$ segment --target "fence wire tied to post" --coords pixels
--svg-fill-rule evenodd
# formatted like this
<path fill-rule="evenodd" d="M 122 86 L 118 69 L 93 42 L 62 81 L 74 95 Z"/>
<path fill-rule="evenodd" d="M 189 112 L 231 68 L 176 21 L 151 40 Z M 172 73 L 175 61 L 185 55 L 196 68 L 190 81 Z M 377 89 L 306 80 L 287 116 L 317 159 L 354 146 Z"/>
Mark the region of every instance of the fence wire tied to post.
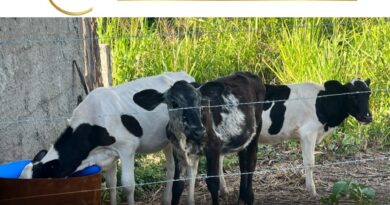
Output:
<path fill-rule="evenodd" d="M 259 101 L 230 104 L 213 105 L 205 106 L 192 107 L 176 108 L 172 108 L 168 109 L 168 112 L 180 110 L 193 109 L 211 108 L 222 107 L 234 107 L 242 105 L 252 105 L 270 103 L 282 102 L 291 101 L 301 101 L 312 100 L 320 98 L 332 97 L 346 95 L 363 94 L 367 94 L 375 92 L 390 92 L 390 87 L 384 88 L 377 88 L 370 91 L 361 91 L 349 92 L 334 94 L 330 94 L 319 96 L 312 97 L 294 98 L 290 99 L 272 100 Z M 0 119 L 0 124 L 11 124 L 28 122 L 47 121 L 63 121 L 71 118 L 71 116 L 58 116 L 60 117 L 48 118 L 35 118 L 18 120 Z M 97 118 L 102 118 L 117 117 L 119 114 L 106 114 L 104 115 L 97 115 L 91 116 Z M 153 113 L 158 111 L 154 111 L 132 112 L 126 114 L 137 115 L 147 113 Z"/>
<path fill-rule="evenodd" d="M 292 171 L 304 169 L 306 167 L 303 165 L 298 165 L 298 166 L 286 168 L 278 169 L 264 169 L 251 172 L 247 172 L 243 173 L 238 172 L 226 174 L 209 176 L 205 175 L 201 175 L 193 178 L 185 178 L 169 180 L 165 180 L 152 182 L 140 183 L 134 185 L 136 186 L 143 186 L 160 184 L 164 184 L 170 182 L 187 181 L 193 179 L 201 180 L 205 180 L 209 178 L 230 177 L 253 174 L 251 175 L 263 174 Z M 20 200 L 36 198 L 47 197 L 62 195 L 82 193 L 92 192 L 99 191 L 104 191 L 112 189 L 119 189 L 129 187 L 127 186 L 115 186 L 117 187 L 85 190 L 59 193 L 47 194 L 36 195 L 23 197 L 18 197 L 6 199 L 1 199 L 0 202 L 3 201 L 3 202 L 16 200 Z M 390 157 L 386 156 L 385 157 L 371 158 L 355 160 L 342 161 L 318 165 L 311 166 L 309 167 L 315 168 L 319 168 L 328 167 L 336 165 L 354 164 L 361 163 L 365 163 L 371 161 L 390 160 Z"/>

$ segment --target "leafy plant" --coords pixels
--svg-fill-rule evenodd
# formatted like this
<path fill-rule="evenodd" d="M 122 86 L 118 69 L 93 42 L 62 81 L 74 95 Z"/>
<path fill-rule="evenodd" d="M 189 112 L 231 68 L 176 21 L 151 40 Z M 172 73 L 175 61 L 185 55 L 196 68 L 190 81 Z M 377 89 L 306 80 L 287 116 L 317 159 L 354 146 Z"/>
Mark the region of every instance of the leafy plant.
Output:
<path fill-rule="evenodd" d="M 374 200 L 375 194 L 375 190 L 371 187 L 356 182 L 350 181 L 346 181 L 342 180 L 337 182 L 333 185 L 332 191 L 330 195 L 325 197 L 322 197 L 321 200 L 322 203 L 331 205 L 335 204 L 339 204 L 340 200 L 343 199 L 348 199 L 354 201 L 355 204 L 360 205 L 374 205 L 373 198 Z"/>

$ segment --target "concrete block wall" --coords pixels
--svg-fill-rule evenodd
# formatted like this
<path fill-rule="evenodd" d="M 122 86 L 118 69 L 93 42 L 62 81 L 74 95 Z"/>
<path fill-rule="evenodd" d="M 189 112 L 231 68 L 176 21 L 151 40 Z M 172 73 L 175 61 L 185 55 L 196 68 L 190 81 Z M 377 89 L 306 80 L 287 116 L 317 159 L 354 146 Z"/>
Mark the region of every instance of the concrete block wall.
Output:
<path fill-rule="evenodd" d="M 0 18 L 0 163 L 18 159 L 30 159 L 41 149 L 48 148 L 61 133 L 66 125 L 66 118 L 70 116 L 77 103 L 77 96 L 85 95 L 76 71 L 72 67 L 72 60 L 76 61 L 81 68 L 84 64 L 83 59 L 83 50 L 81 18 Z"/>

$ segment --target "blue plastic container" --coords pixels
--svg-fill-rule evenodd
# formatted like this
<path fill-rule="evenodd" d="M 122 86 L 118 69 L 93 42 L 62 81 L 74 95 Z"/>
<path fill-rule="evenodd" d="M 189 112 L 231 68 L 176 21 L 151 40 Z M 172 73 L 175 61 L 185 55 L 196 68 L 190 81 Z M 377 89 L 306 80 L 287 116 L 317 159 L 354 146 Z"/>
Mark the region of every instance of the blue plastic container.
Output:
<path fill-rule="evenodd" d="M 7 178 L 14 179 L 19 178 L 19 177 L 25 166 L 29 164 L 32 160 L 21 160 L 12 162 L 0 165 L 0 178 Z M 71 177 L 87 176 L 95 174 L 100 173 L 101 169 L 99 166 L 95 165 L 91 166 L 90 166 L 71 175 Z"/>

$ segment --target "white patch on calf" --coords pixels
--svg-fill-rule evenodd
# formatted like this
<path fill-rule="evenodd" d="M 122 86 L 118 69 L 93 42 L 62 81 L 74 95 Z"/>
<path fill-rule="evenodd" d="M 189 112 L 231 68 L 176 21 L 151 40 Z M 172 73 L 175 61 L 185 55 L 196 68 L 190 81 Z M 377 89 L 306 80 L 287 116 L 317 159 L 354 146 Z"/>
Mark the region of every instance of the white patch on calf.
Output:
<path fill-rule="evenodd" d="M 276 134 L 270 134 L 269 129 L 272 124 L 270 114 L 274 104 L 267 110 L 262 112 L 262 126 L 261 133 L 259 139 L 259 143 L 271 144 L 275 144 L 291 139 L 296 138 L 300 139 L 300 132 L 307 132 L 316 133 L 315 136 L 319 136 L 318 131 L 323 133 L 324 125 L 320 122 L 318 120 L 315 107 L 316 100 L 315 98 L 321 90 L 324 90 L 324 86 L 312 83 L 302 83 L 298 84 L 287 85 L 291 91 L 289 97 L 285 102 L 286 110 L 284 116 L 284 120 L 283 125 L 280 131 Z M 303 100 L 296 100 L 301 99 Z M 318 140 L 321 141 L 322 139 Z"/>
<path fill-rule="evenodd" d="M 238 107 L 239 103 L 239 100 L 233 95 L 231 94 L 226 97 L 223 97 L 225 105 L 226 103 L 227 105 L 223 107 L 228 110 L 228 113 L 221 113 L 222 120 L 220 124 L 217 126 L 213 125 L 214 131 L 215 129 L 216 134 L 220 139 L 221 141 L 226 142 L 230 141 L 230 138 L 241 134 L 242 132 L 242 127 L 244 123 L 245 119 L 245 116 Z"/>
<path fill-rule="evenodd" d="M 86 159 L 82 161 L 81 165 L 73 172 L 75 172 L 79 171 L 87 167 L 94 165 L 98 165 L 102 170 L 106 170 L 110 167 L 111 167 L 114 162 L 118 159 L 119 155 L 118 151 L 111 150 L 115 148 L 110 149 L 99 147 L 91 151 L 89 155 Z"/>
<path fill-rule="evenodd" d="M 177 150 L 177 149 L 174 145 L 174 149 L 176 149 L 176 152 L 184 159 L 187 165 L 192 166 L 196 165 L 198 161 L 199 158 L 198 153 L 199 153 L 201 148 L 199 146 L 192 143 L 187 143 L 187 139 L 185 135 L 182 132 L 177 139 L 179 142 L 180 150 Z M 182 158 L 181 161 L 183 160 Z"/>
<path fill-rule="evenodd" d="M 33 165 L 34 164 L 30 163 L 29 164 L 25 166 L 21 173 L 19 177 L 21 179 L 31 179 L 32 177 L 32 169 Z"/>

